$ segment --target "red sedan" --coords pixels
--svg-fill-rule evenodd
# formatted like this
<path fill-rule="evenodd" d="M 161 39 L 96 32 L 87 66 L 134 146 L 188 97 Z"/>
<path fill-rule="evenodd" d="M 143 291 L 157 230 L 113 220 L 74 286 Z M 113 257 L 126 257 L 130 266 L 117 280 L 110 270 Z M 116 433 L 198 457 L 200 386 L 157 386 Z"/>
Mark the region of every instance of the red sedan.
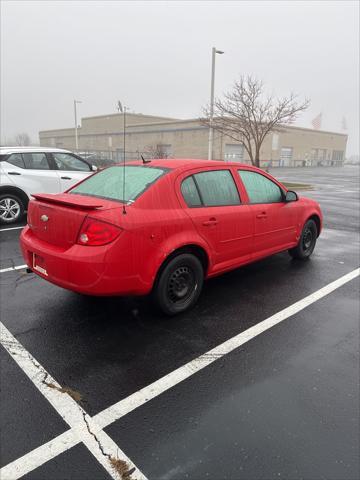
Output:
<path fill-rule="evenodd" d="M 293 257 L 305 259 L 311 255 L 322 227 L 322 215 L 319 205 L 311 199 L 299 197 L 263 170 L 245 165 L 215 161 L 185 160 L 154 160 L 149 163 L 136 163 L 112 166 L 96 173 L 62 194 L 37 194 L 28 206 L 28 225 L 22 232 L 20 241 L 24 258 L 30 269 L 41 277 L 63 288 L 90 295 L 143 295 L 151 293 L 158 306 L 167 314 L 172 315 L 183 311 L 195 305 L 201 292 L 204 280 L 243 265 L 285 250 Z"/>

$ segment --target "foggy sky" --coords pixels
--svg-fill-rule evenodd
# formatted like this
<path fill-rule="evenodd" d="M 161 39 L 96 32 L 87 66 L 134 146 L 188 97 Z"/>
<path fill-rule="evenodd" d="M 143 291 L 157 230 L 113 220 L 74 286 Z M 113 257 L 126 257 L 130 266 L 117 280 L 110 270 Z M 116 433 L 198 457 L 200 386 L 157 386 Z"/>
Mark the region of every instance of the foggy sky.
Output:
<path fill-rule="evenodd" d="M 296 124 L 311 128 L 311 121 L 319 112 L 323 113 L 323 130 L 341 131 L 341 118 L 346 117 L 349 137 L 347 156 L 359 152 L 359 3 L 350 1 L 290 2 L 207 2 L 177 2 L 33 1 L 1 1 L 1 142 L 25 130 L 37 144 L 39 130 L 70 127 L 74 124 L 73 99 L 81 100 L 78 117 L 115 113 L 118 98 L 133 111 L 149 114 L 183 118 L 199 117 L 202 106 L 208 102 L 210 90 L 211 47 L 226 51 L 223 56 L 217 56 L 216 75 L 216 97 L 228 90 L 235 79 L 244 74 L 253 74 L 265 82 L 269 90 L 280 96 L 294 92 L 311 99 L 310 108 Z"/>

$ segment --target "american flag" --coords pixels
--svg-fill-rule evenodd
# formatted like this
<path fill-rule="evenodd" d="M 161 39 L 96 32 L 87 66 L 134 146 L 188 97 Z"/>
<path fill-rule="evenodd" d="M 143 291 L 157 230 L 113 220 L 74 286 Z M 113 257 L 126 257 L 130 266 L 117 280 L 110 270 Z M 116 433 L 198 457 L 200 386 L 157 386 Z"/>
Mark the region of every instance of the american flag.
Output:
<path fill-rule="evenodd" d="M 312 121 L 312 125 L 315 130 L 319 130 L 321 128 L 322 114 L 323 113 L 319 113 Z"/>

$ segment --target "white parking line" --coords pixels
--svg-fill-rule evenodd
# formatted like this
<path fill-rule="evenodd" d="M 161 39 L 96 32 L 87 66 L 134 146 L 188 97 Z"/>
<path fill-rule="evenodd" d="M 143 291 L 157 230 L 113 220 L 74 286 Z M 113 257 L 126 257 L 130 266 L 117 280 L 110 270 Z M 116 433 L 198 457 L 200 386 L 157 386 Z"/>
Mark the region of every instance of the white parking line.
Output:
<path fill-rule="evenodd" d="M 1 343 L 18 365 L 63 419 L 71 428 L 71 435 L 66 432 L 65 437 L 69 435 L 76 438 L 76 443 L 82 442 L 100 463 L 114 479 L 122 478 L 114 468 L 113 462 L 120 459 L 130 470 L 134 469 L 137 478 L 145 480 L 144 476 L 116 444 L 93 420 L 70 395 L 68 390 L 62 388 L 36 360 L 16 339 L 0 321 Z M 24 474 L 24 470 L 30 471 L 25 464 L 20 469 L 15 465 L 8 465 L 1 470 L 1 479 L 13 480 Z M 41 457 L 38 462 L 33 462 L 32 466 L 42 464 Z M 55 454 L 61 453 L 55 444 Z"/>
<path fill-rule="evenodd" d="M 20 226 L 16 227 L 6 228 L 0 229 L 0 232 L 5 231 L 15 230 L 19 229 L 23 229 L 25 227 L 23 226 Z"/>
<path fill-rule="evenodd" d="M 223 357 L 252 339 L 276 325 L 299 312 L 322 298 L 328 295 L 346 283 L 359 276 L 360 269 L 358 268 L 349 273 L 277 313 L 252 327 L 231 338 L 213 349 L 202 355 L 144 388 L 138 391 L 104 410 L 93 417 L 97 423 L 102 429 L 164 392 L 178 384 L 217 360 Z"/>
<path fill-rule="evenodd" d="M 80 443 L 78 438 L 73 430 L 70 429 L 65 432 L 33 450 L 21 457 L 0 469 L 0 478 L 3 480 L 15 480 L 19 479 L 25 475 L 73 447 Z"/>
<path fill-rule="evenodd" d="M 92 430 L 99 439 L 102 434 L 106 435 L 103 429 L 139 407 L 185 380 L 212 363 L 264 332 L 333 292 L 337 289 L 359 276 L 360 269 L 358 268 L 352 271 L 252 327 L 226 341 L 208 352 L 198 357 L 181 367 L 133 394 L 109 407 L 91 418 L 84 413 L 77 403 L 68 408 L 66 403 L 63 409 L 71 411 L 76 407 L 87 419 Z M 41 446 L 33 450 L 4 467 L 0 471 L 0 478 L 15 480 L 83 441 L 87 433 L 83 431 L 83 422 L 80 423 L 81 428 L 79 433 L 78 417 L 79 412 L 75 412 L 75 427 L 68 422 L 72 428 Z M 21 346 L 22 353 L 28 355 L 24 366 L 29 369 L 27 374 L 40 390 L 46 389 L 48 401 L 49 388 L 36 376 L 31 364 L 34 358 Z M 1 336 L 1 342 L 22 368 L 22 364 L 11 350 L 11 345 L 16 349 L 19 344 L 15 338 L 5 329 L 7 333 L 6 337 Z M 38 376 L 40 366 L 37 362 L 36 371 Z M 127 458 L 119 449 L 122 458 Z M 47 376 L 47 383 L 52 377 Z M 89 449 L 96 447 L 87 445 Z M 57 404 L 56 410 L 60 410 Z M 127 463 L 133 464 L 127 459 Z M 140 472 L 136 472 L 138 476 Z"/>
<path fill-rule="evenodd" d="M 27 265 L 20 265 L 18 266 L 10 267 L 2 269 L 0 269 L 0 273 L 4 273 L 12 271 L 21 270 L 27 268 Z"/>

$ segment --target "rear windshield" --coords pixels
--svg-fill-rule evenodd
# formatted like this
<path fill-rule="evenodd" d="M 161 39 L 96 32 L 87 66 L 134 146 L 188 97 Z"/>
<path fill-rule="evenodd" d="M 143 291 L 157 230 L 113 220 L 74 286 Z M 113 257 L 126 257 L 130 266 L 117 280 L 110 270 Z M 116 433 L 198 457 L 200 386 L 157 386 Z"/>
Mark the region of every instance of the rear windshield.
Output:
<path fill-rule="evenodd" d="M 76 194 L 86 195 L 124 202 L 129 202 L 133 201 L 145 191 L 167 171 L 167 169 L 147 166 L 125 166 L 125 195 L 124 192 L 124 168 L 121 166 L 112 166 L 90 177 L 77 186 L 72 189 L 69 193 Z"/>

